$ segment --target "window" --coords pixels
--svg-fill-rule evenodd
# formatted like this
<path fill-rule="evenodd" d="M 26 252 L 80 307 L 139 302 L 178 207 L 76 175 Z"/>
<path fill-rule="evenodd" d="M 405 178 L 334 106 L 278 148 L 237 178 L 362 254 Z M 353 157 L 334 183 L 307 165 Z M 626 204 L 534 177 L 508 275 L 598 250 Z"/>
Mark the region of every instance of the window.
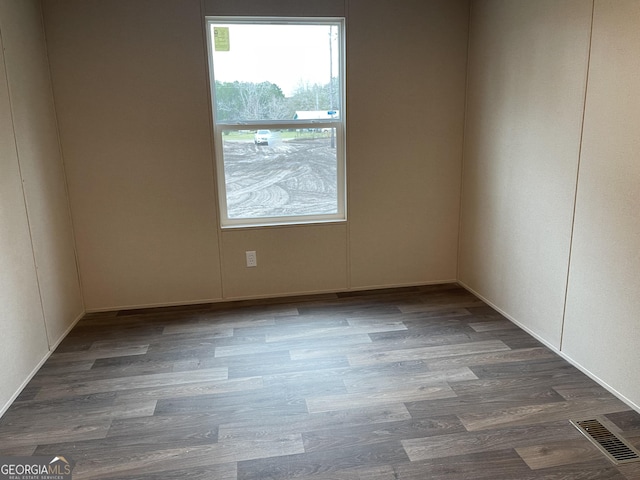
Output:
<path fill-rule="evenodd" d="M 295 19 L 207 17 L 207 26 L 217 171 L 222 226 L 227 227 L 340 221 L 345 219 L 344 23 L 343 19 Z"/>

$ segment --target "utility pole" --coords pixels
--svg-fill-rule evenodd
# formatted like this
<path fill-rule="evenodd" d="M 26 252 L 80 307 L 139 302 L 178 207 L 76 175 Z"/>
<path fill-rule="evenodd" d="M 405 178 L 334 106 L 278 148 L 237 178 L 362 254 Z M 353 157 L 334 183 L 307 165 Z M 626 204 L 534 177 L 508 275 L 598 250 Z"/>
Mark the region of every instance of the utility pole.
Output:
<path fill-rule="evenodd" d="M 329 50 L 330 54 L 329 63 L 330 78 L 329 85 L 329 100 L 330 112 L 334 112 L 333 101 L 333 44 L 333 26 L 329 25 Z M 331 148 L 335 148 L 335 129 L 331 127 Z"/>

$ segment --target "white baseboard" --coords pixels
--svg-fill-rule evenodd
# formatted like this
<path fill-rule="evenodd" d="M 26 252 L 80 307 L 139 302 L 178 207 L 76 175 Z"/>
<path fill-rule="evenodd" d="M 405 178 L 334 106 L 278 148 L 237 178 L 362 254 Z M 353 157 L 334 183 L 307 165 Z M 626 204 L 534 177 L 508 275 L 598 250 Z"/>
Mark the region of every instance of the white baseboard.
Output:
<path fill-rule="evenodd" d="M 464 288 L 490 306 L 506 318 L 533 337 L 562 358 L 568 362 L 619 399 L 633 409 L 640 413 L 640 406 L 619 392 L 605 381 L 593 373 L 587 368 L 529 328 L 523 324 L 476 291 L 464 283 L 458 280 L 457 283 Z"/>
<path fill-rule="evenodd" d="M 193 300 L 173 302 L 164 302 L 144 304 L 123 305 L 110 307 L 98 308 L 90 308 L 86 309 L 86 314 L 95 313 L 116 312 L 122 310 L 127 310 L 168 307 L 181 306 L 204 304 L 213 303 L 217 303 L 221 301 L 220 299 L 201 299 L 197 300 Z"/>
<path fill-rule="evenodd" d="M 4 415 L 16 399 L 22 392 L 55 350 L 59 345 L 75 326 L 83 317 L 86 314 L 83 312 L 73 320 L 71 324 L 54 344 L 49 346 L 49 350 L 30 373 L 14 394 L 9 399 L 0 409 L 0 418 Z"/>
<path fill-rule="evenodd" d="M 85 315 L 86 311 L 77 316 L 54 344 L 49 346 L 49 354 L 51 354 L 60 344 L 77 324 Z"/>
<path fill-rule="evenodd" d="M 266 299 L 296 297 L 314 295 L 321 295 L 361 291 L 423 286 L 457 283 L 458 282 L 454 279 L 414 283 L 402 283 L 388 284 L 370 285 L 358 287 L 323 290 L 300 291 L 288 293 L 284 292 L 259 295 L 231 296 L 218 298 L 158 303 L 125 305 L 102 308 L 88 308 L 85 313 L 100 313 L 151 308 L 158 308 L 180 306 L 204 304 L 212 303 L 216 304 L 230 302 L 250 300 L 262 300 Z"/>

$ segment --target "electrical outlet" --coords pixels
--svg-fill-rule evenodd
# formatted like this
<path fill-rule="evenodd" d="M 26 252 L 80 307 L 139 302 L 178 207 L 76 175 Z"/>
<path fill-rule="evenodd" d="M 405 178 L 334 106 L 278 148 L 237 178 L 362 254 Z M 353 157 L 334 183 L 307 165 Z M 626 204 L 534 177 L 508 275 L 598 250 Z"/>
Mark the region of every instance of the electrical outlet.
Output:
<path fill-rule="evenodd" d="M 257 267 L 257 258 L 256 251 L 247 251 L 245 252 L 246 256 L 246 266 L 249 267 Z"/>

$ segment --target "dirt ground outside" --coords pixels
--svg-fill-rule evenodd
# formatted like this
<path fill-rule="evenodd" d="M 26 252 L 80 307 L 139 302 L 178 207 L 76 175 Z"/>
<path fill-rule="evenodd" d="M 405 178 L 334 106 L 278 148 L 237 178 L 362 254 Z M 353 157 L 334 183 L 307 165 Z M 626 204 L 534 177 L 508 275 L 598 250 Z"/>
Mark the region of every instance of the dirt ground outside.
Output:
<path fill-rule="evenodd" d="M 331 147 L 331 139 L 325 135 L 318 138 L 306 138 L 281 140 L 275 132 L 270 139 L 268 145 L 255 145 L 253 140 L 224 140 L 224 165 L 228 215 L 229 219 L 337 213 L 337 170 L 336 149 Z"/>

